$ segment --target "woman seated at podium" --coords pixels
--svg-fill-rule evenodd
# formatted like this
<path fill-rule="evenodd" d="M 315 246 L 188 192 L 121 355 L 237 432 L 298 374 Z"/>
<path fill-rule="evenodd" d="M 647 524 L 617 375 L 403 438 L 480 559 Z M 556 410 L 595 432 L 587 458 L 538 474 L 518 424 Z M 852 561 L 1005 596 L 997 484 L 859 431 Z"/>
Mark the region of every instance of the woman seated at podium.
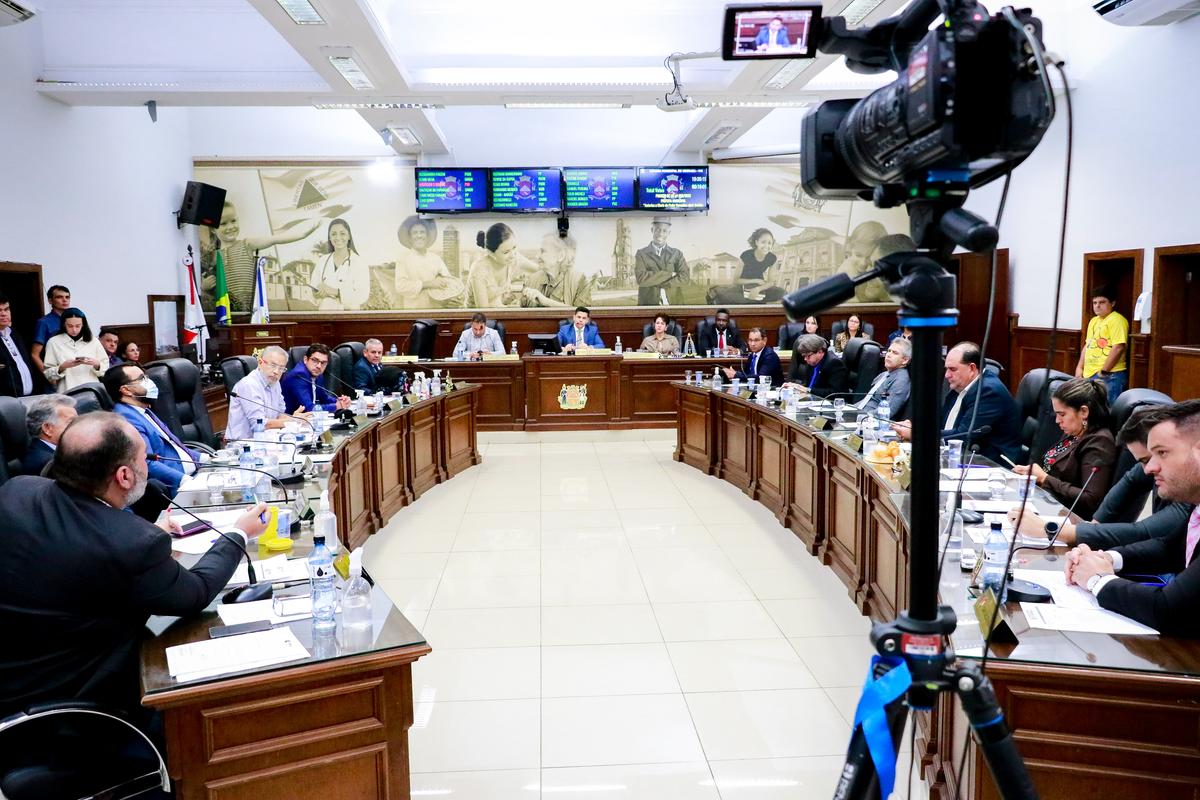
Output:
<path fill-rule="evenodd" d="M 832 343 L 834 351 L 838 354 L 842 353 L 851 338 L 863 338 L 870 339 L 862 325 L 861 318 L 856 314 L 850 314 L 847 320 L 845 330 L 837 334 Z"/>
<path fill-rule="evenodd" d="M 1082 378 L 1074 378 L 1061 384 L 1054 392 L 1051 400 L 1057 423 L 1065 436 L 1046 452 L 1040 464 L 1013 467 L 1018 475 L 1033 474 L 1036 483 L 1047 491 L 1063 506 L 1070 507 L 1078 501 L 1073 512 L 1086 520 L 1091 520 L 1112 483 L 1112 477 L 1118 454 L 1114 436 L 1108 427 L 1109 411 L 1106 384 Z"/>
<path fill-rule="evenodd" d="M 646 352 L 655 352 L 661 355 L 670 355 L 680 352 L 680 343 L 676 337 L 666 333 L 670 321 L 666 314 L 657 314 L 654 318 L 654 334 L 645 337 L 638 350 Z"/>

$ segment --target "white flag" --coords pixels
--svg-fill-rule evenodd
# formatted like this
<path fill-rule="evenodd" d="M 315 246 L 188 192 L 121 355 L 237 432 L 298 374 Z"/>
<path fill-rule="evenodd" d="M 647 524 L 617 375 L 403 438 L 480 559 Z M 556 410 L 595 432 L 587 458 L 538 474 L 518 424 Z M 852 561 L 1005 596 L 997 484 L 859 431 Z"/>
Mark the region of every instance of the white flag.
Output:
<path fill-rule="evenodd" d="M 256 266 L 254 299 L 251 320 L 251 324 L 262 324 L 270 322 L 270 314 L 267 301 L 265 285 L 265 266 L 267 262 L 266 257 L 259 257 Z"/>
<path fill-rule="evenodd" d="M 188 286 L 184 318 L 183 342 L 184 346 L 192 344 L 196 346 L 197 359 L 199 363 L 204 363 L 206 359 L 206 342 L 209 337 L 207 326 L 199 298 L 198 281 L 192 246 L 188 245 L 186 254 L 183 260 Z"/>

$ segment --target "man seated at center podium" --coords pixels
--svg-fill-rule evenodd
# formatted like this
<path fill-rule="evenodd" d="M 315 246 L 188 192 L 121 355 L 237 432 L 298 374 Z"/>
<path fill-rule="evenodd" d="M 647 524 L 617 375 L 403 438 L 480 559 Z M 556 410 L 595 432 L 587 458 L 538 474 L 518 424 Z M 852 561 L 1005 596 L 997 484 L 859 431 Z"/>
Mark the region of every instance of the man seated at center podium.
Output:
<path fill-rule="evenodd" d="M 587 307 L 581 306 L 575 309 L 573 321 L 563 325 L 558 332 L 558 340 L 563 352 L 585 351 L 591 348 L 604 348 L 605 346 L 598 332 L 598 326 L 590 320 L 590 312 Z"/>
<path fill-rule="evenodd" d="M 487 318 L 483 313 L 475 312 L 472 317 L 470 325 L 463 331 L 455 347 L 453 355 L 456 360 L 482 360 L 484 353 L 504 354 L 504 347 L 497 331 L 487 325 Z"/>

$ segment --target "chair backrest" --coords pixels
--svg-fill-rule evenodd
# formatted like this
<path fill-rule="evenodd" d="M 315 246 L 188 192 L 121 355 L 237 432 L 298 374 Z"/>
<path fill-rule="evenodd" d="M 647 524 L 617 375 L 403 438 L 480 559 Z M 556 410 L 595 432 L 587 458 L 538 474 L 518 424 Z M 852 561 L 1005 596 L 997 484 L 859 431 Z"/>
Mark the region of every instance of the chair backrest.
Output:
<path fill-rule="evenodd" d="M 695 333 L 697 341 L 699 341 L 703 333 L 712 329 L 715 324 L 715 315 L 696 321 Z M 728 323 L 728 329 L 733 334 L 739 334 L 739 330 L 735 318 L 730 317 Z"/>
<path fill-rule="evenodd" d="M 506 329 L 504 323 L 498 320 L 489 318 L 486 322 L 486 326 L 496 331 L 503 345 L 507 345 L 506 338 Z M 467 330 L 471 325 L 470 321 L 464 322 L 463 331 Z"/>
<path fill-rule="evenodd" d="M 64 393 L 75 398 L 77 414 L 83 414 L 100 410 L 111 411 L 115 405 L 103 385 L 97 382 L 88 382 L 77 386 Z"/>
<path fill-rule="evenodd" d="M 672 320 L 667 324 L 666 334 L 673 336 L 680 342 L 681 349 L 684 344 L 684 335 L 681 327 L 676 320 Z M 643 339 L 654 334 L 654 321 L 644 324 L 643 329 Z"/>
<path fill-rule="evenodd" d="M 204 400 L 200 369 L 188 359 L 172 358 L 154 362 L 146 367 L 146 373 L 159 387 L 160 393 L 153 405 L 155 413 L 166 422 L 176 436 L 186 442 L 198 442 L 212 448 L 219 446 Z"/>
<path fill-rule="evenodd" d="M 362 342 L 351 341 L 342 343 L 335 347 L 334 351 L 339 357 L 338 376 L 344 383 L 336 391 L 340 392 L 348 391 L 347 386 L 353 386 L 353 369 L 358 360 L 362 358 L 365 346 Z M 331 361 L 331 370 L 333 365 Z"/>
<path fill-rule="evenodd" d="M 865 394 L 882 368 L 882 349 L 879 344 L 867 339 L 859 337 L 848 341 L 843 353 L 843 360 L 849 373 L 848 390 L 858 394 Z"/>
<path fill-rule="evenodd" d="M 258 364 L 256 357 L 245 355 L 240 355 L 222 359 L 219 366 L 226 392 L 232 392 L 239 381 L 257 368 Z"/>
<path fill-rule="evenodd" d="M 1110 409 L 1114 431 L 1119 431 L 1135 411 L 1142 407 L 1173 404 L 1175 402 L 1170 396 L 1152 389 L 1138 388 L 1125 390 L 1112 405 Z"/>
<path fill-rule="evenodd" d="M 789 350 L 793 349 L 793 342 L 803 334 L 805 330 L 805 326 L 803 322 L 797 323 L 786 323 L 780 326 L 778 330 L 778 348 L 782 350 Z"/>
<path fill-rule="evenodd" d="M 984 370 L 993 372 L 995 375 L 999 376 L 1003 371 L 1003 365 L 997 360 L 990 358 L 984 358 Z"/>
<path fill-rule="evenodd" d="M 1060 437 L 1060 432 L 1055 423 L 1050 397 L 1059 384 L 1073 377 L 1063 372 L 1041 368 L 1031 371 L 1021 378 L 1015 399 L 1021 416 L 1022 464 L 1039 462 L 1045 453 Z M 1046 389 L 1047 381 L 1051 385 Z"/>
<path fill-rule="evenodd" d="M 830 341 L 837 337 L 837 335 L 846 331 L 847 325 L 847 320 L 839 320 L 832 323 L 830 333 Z M 867 322 L 862 322 L 862 330 L 866 333 L 866 337 L 873 340 L 875 331 L 873 323 Z"/>
<path fill-rule="evenodd" d="M 408 355 L 416 355 L 422 360 L 429 360 L 433 358 L 439 321 L 430 319 L 419 319 L 414 321 L 411 329 L 408 346 Z"/>
<path fill-rule="evenodd" d="M 0 484 L 15 475 L 21 474 L 21 463 L 30 444 L 26 425 L 26 405 L 17 399 L 0 395 Z"/>
<path fill-rule="evenodd" d="M 294 345 L 288 349 L 288 360 L 287 369 L 289 370 L 303 359 L 307 351 L 309 345 Z"/>

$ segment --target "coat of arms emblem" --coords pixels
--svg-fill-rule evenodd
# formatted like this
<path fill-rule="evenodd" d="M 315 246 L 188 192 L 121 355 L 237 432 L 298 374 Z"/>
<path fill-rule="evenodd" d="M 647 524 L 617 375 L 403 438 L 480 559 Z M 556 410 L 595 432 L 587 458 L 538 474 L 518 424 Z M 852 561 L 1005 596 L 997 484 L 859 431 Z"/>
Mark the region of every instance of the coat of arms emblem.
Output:
<path fill-rule="evenodd" d="M 581 410 L 585 408 L 587 403 L 587 384 L 569 385 L 563 384 L 559 394 L 559 404 L 561 409 L 568 410 Z"/>

